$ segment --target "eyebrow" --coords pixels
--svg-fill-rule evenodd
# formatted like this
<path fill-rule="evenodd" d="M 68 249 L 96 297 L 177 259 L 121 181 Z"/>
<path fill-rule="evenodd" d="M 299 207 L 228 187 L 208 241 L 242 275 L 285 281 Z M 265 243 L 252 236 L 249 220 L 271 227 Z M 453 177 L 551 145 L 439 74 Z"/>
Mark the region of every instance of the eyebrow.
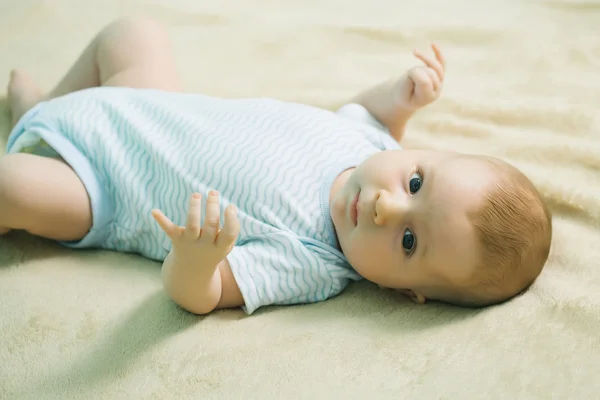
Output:
<path fill-rule="evenodd" d="M 421 259 L 426 259 L 429 248 L 428 242 L 426 240 L 422 247 L 421 254 Z M 427 230 L 426 228 L 427 233 L 426 237 L 431 238 L 431 232 L 428 228 Z"/>
<path fill-rule="evenodd" d="M 422 247 L 421 253 L 421 257 L 422 259 L 426 259 L 427 254 L 429 246 L 427 245 L 427 241 Z"/>
<path fill-rule="evenodd" d="M 427 254 L 430 247 L 430 243 L 432 242 L 432 232 L 433 230 L 428 220 L 428 222 L 422 224 L 422 230 L 424 230 L 428 239 L 422 247 L 421 254 L 421 259 L 426 259 Z M 436 174 L 432 173 L 430 168 L 427 175 L 427 191 L 426 189 L 428 199 L 432 197 L 433 195 L 431 191 L 433 186 L 433 182 L 435 182 L 435 178 Z"/>

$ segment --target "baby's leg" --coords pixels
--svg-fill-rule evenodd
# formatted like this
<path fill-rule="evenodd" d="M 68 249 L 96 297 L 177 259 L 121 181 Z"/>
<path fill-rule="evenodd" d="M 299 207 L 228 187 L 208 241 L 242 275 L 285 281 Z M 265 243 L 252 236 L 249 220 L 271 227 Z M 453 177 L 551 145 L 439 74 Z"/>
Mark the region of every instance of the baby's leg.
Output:
<path fill-rule="evenodd" d="M 73 170 L 65 163 L 56 159 L 28 154 L 13 154 L 0 158 L 0 234 L 5 233 L 12 229 L 25 230 L 32 234 L 55 240 L 72 241 L 82 239 L 90 229 L 92 222 L 91 205 L 85 188 Z"/>
<path fill-rule="evenodd" d="M 24 113 L 40 101 L 87 88 L 99 86 L 122 86 L 138 88 L 151 88 L 175 91 L 181 90 L 166 30 L 158 22 L 142 17 L 131 17 L 115 21 L 102 30 L 92 41 L 57 86 L 45 96 L 27 75 L 18 71 L 12 71 L 8 90 L 13 126 Z M 89 230 L 92 222 L 91 209 L 86 189 L 73 170 L 62 161 L 28 154 L 15 154 L 0 158 L 0 235 L 12 229 L 22 229 L 36 235 L 56 240 L 69 241 L 81 239 Z"/>
<path fill-rule="evenodd" d="M 94 38 L 75 63 L 54 89 L 44 96 L 33 80 L 21 71 L 12 71 L 8 91 L 13 127 L 23 114 L 41 100 L 53 98 L 82 89 L 100 86 L 121 86 L 137 88 L 150 88 L 174 91 L 180 90 L 180 84 L 167 32 L 163 26 L 154 20 L 143 17 L 128 17 L 116 21 L 108 25 Z"/>

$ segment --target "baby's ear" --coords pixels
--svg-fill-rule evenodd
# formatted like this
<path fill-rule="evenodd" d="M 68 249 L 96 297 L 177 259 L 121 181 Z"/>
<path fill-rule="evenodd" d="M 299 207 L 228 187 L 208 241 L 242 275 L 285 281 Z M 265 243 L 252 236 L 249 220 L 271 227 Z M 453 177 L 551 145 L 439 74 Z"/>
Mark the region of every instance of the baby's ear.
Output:
<path fill-rule="evenodd" d="M 427 301 L 426 300 L 425 296 L 419 292 L 416 292 L 412 290 L 408 289 L 395 289 L 399 292 L 409 297 L 413 303 L 418 304 L 423 304 Z"/>

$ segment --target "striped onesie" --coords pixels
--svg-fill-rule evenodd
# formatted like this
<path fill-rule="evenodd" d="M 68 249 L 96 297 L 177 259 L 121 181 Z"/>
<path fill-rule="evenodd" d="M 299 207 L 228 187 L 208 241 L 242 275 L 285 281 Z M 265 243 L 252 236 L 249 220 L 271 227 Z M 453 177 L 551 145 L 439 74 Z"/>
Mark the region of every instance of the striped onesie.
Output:
<path fill-rule="evenodd" d="M 243 309 L 250 314 L 260 307 L 273 304 L 295 304 L 321 301 L 336 295 L 352 280 L 360 279 L 340 250 L 329 212 L 330 185 L 340 173 L 382 150 L 400 148 L 382 125 L 360 105 L 348 104 L 336 113 L 305 105 L 263 98 L 231 100 L 195 94 L 165 92 L 158 90 L 102 87 L 84 90 L 38 104 L 23 116 L 8 138 L 7 153 L 29 152 L 41 155 L 62 157 L 76 172 L 86 188 L 91 201 L 93 226 L 81 241 L 61 243 L 72 248 L 99 248 L 139 254 L 162 262 L 170 250 L 170 241 L 151 216 L 151 209 L 159 208 L 176 224 L 185 225 L 188 200 L 194 191 L 206 196 L 211 188 L 220 192 L 222 217 L 227 204 L 234 203 L 238 209 L 240 233 L 228 260 L 245 302 Z"/>

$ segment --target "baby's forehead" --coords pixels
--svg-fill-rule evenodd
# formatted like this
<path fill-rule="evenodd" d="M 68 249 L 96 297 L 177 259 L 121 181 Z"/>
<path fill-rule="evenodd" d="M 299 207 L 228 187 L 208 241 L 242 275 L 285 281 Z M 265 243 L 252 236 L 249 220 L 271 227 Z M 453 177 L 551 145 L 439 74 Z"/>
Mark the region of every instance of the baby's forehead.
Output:
<path fill-rule="evenodd" d="M 482 169 L 490 172 L 498 168 L 500 164 L 490 157 L 482 155 L 456 153 L 452 153 L 440 163 L 441 167 L 453 169 L 464 169 L 477 171 Z"/>
<path fill-rule="evenodd" d="M 490 163 L 482 159 L 476 158 L 458 157 L 454 157 L 445 161 L 434 164 L 432 168 L 432 172 L 429 183 L 432 187 L 433 194 L 439 197 L 438 201 L 462 204 L 465 201 L 476 198 L 483 198 L 493 184 L 497 182 L 500 176 Z"/>

